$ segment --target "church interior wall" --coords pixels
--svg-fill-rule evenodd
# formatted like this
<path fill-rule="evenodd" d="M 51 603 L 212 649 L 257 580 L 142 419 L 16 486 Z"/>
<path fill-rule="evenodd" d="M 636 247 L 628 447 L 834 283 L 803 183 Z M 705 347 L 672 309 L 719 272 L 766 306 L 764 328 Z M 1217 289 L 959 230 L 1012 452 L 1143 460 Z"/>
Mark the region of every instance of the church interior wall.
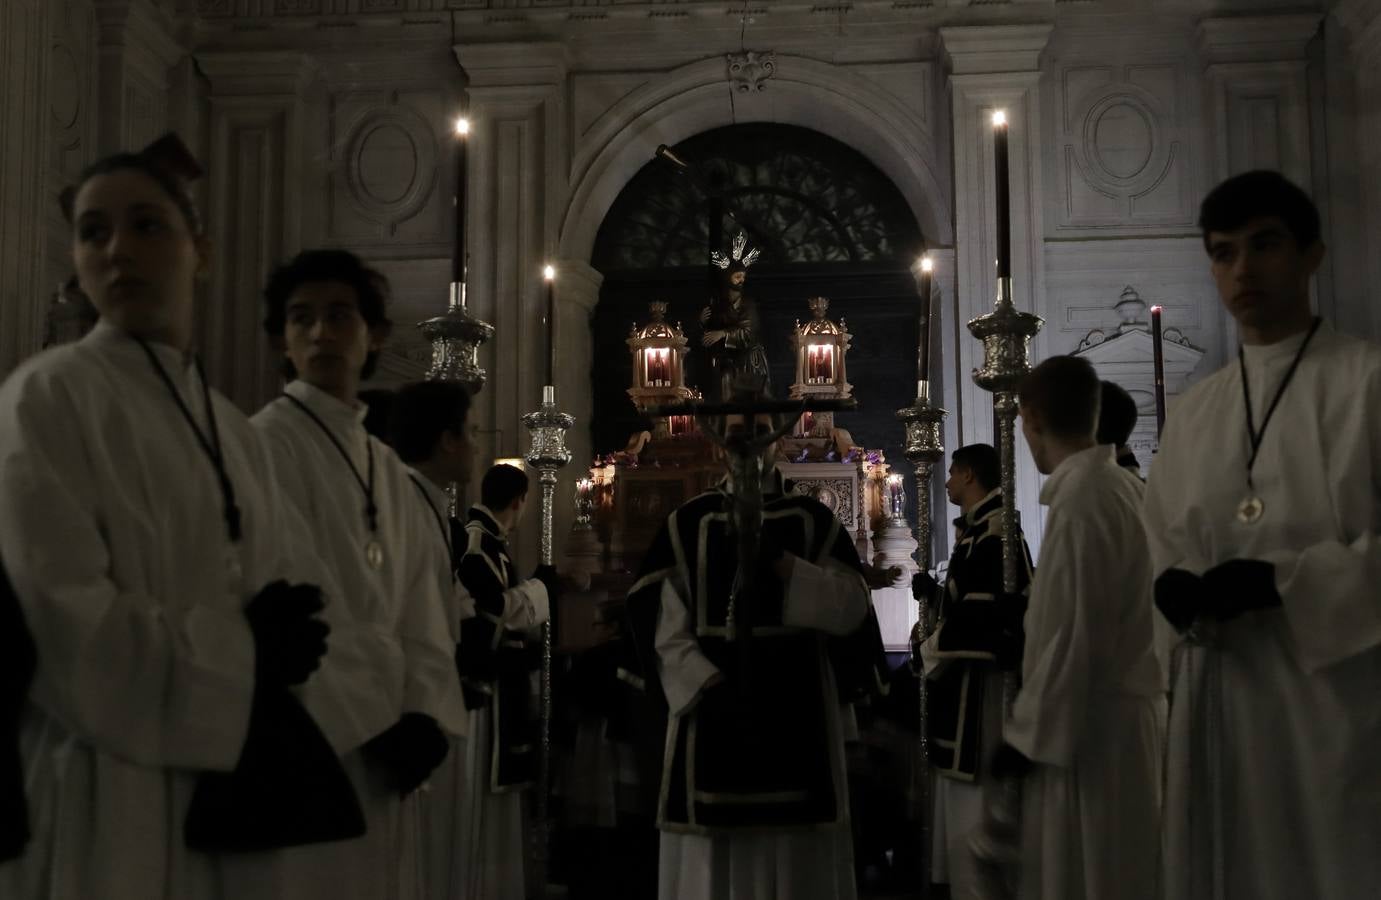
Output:
<path fill-rule="evenodd" d="M 239 403 L 252 409 L 277 390 L 276 363 L 259 334 L 259 289 L 268 267 L 303 247 L 322 244 L 351 248 L 379 266 L 394 283 L 395 348 L 382 364 L 380 380 L 393 384 L 422 374 L 429 352 L 411 324 L 444 309 L 450 250 L 451 118 L 467 97 L 479 131 L 469 165 L 472 304 L 499 332 L 480 356 L 492 379 L 478 405 L 494 455 L 519 453 L 527 442 L 518 419 L 537 402 L 542 340 L 540 263 L 555 258 L 571 277 L 558 288 L 559 384 L 578 416 L 590 356 L 585 326 L 599 290 L 587 256 L 604 209 L 656 146 L 738 120 L 805 124 L 852 143 L 895 181 L 942 258 L 948 446 L 991 437 L 982 397 L 966 383 L 975 350 L 961 323 L 992 301 L 982 234 L 990 229 L 991 161 L 983 156 L 982 108 L 1008 96 L 1038 118 L 1030 135 L 1014 134 L 1014 204 L 1021 305 L 1047 318 L 1033 355 L 1068 352 L 1094 323 L 1111 323 L 1118 292 L 1130 284 L 1205 352 L 1202 372 L 1225 360 L 1236 339 L 1217 305 L 1194 223 L 1199 198 L 1219 178 L 1252 165 L 1277 165 L 1315 190 L 1333 254 L 1317 285 L 1319 308 L 1349 331 L 1381 335 L 1381 315 L 1367 293 L 1381 278 L 1381 26 L 1381 2 L 1176 2 L 1147 6 L 1130 2 L 804 7 L 761 4 L 746 22 L 716 3 L 490 6 L 450 12 L 437 0 L 378 2 L 362 13 L 354 0 L 12 0 L 3 10 L 6 152 L 0 166 L 0 372 L 38 348 L 52 288 L 68 274 L 69 237 L 53 201 L 84 164 L 106 152 L 140 145 L 170 127 L 182 131 L 210 173 L 199 189 L 219 249 L 200 327 L 212 377 Z M 741 49 L 775 50 L 776 73 L 740 93 L 727 77 L 723 53 Z M 989 42 L 954 28 L 1012 29 L 1028 37 Z M 1024 508 L 1034 507 L 1035 472 L 1025 470 Z M 1029 37 L 1043 21 L 1049 37 Z"/>

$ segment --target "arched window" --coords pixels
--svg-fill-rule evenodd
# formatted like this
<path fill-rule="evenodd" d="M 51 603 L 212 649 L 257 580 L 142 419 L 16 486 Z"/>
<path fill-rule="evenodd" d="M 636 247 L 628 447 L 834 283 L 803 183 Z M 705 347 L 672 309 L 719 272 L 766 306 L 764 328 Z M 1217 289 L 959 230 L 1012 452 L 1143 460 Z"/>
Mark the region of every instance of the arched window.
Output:
<path fill-rule="evenodd" d="M 704 265 L 708 238 L 706 195 L 717 188 L 724 196 L 723 234 L 746 231 L 752 244 L 762 249 L 762 264 L 910 262 L 921 249 L 921 235 L 913 216 L 896 188 L 867 158 L 838 141 L 803 127 L 768 124 L 748 124 L 722 127 L 693 137 L 674 147 L 674 153 L 693 164 L 692 173 L 683 173 L 663 160 L 652 160 L 637 173 L 614 202 L 597 236 L 591 265 L 606 274 L 631 270 L 657 270 Z"/>

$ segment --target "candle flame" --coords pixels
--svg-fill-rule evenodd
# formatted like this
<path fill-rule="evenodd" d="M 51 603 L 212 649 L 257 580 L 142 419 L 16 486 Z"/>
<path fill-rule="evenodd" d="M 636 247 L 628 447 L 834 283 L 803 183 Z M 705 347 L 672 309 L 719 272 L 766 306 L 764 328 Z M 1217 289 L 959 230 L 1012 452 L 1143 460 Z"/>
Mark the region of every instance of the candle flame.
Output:
<path fill-rule="evenodd" d="M 555 268 L 551 265 L 545 265 L 543 269 L 543 278 L 548 281 L 554 280 L 556 272 Z"/>
<path fill-rule="evenodd" d="M 921 257 L 920 264 L 921 270 L 926 273 L 932 273 L 934 264 L 931 258 L 928 254 Z"/>
<path fill-rule="evenodd" d="M 1007 118 L 1004 110 L 996 110 L 992 115 L 992 124 L 996 127 L 1002 127 L 1007 125 Z"/>
<path fill-rule="evenodd" d="M 468 135 L 470 128 L 470 124 L 467 118 L 461 117 L 456 120 L 455 125 L 455 131 L 457 135 L 462 136 Z"/>
<path fill-rule="evenodd" d="M 1160 314 L 1164 308 L 1160 305 L 1153 305 L 1151 308 L 1151 312 L 1154 314 Z"/>
<path fill-rule="evenodd" d="M 886 479 L 889 485 L 900 485 L 903 481 L 903 476 L 899 474 L 889 474 Z"/>

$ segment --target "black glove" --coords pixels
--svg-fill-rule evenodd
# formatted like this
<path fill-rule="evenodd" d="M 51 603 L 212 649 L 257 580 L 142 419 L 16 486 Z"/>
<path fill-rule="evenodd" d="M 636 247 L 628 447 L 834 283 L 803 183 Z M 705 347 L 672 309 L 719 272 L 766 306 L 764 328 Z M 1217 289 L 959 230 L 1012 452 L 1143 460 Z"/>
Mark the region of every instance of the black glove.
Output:
<path fill-rule="evenodd" d="M 1207 571 L 1202 578 L 1207 614 L 1218 621 L 1227 621 L 1249 611 L 1279 607 L 1282 603 L 1275 584 L 1274 565 L 1260 560 L 1234 559 L 1225 562 Z"/>
<path fill-rule="evenodd" d="M 919 571 L 912 577 L 911 588 L 913 599 L 920 600 L 923 595 L 934 600 L 940 589 L 940 585 L 928 572 Z"/>
<path fill-rule="evenodd" d="M 1206 587 L 1202 578 L 1184 570 L 1172 568 L 1165 571 L 1154 581 L 1153 592 L 1155 605 L 1178 632 L 1184 633 L 1205 610 Z"/>
<path fill-rule="evenodd" d="M 1001 781 L 1023 778 L 1030 772 L 1034 765 L 1032 761 L 1010 744 L 1004 742 L 998 748 L 994 754 L 990 763 L 989 770 L 994 778 Z"/>
<path fill-rule="evenodd" d="M 405 796 L 418 788 L 444 759 L 449 750 L 449 741 L 434 719 L 422 713 L 411 712 L 403 715 L 398 722 L 366 743 L 363 749 L 368 758 L 383 770 L 388 786 Z"/>
<path fill-rule="evenodd" d="M 286 581 L 277 580 L 264 587 L 248 604 L 245 611 L 254 639 L 256 652 L 255 667 L 256 682 L 263 685 L 291 686 L 305 682 L 316 669 L 325 652 L 329 625 L 315 617 L 325 606 L 319 587 L 307 584 L 289 585 Z"/>
<path fill-rule="evenodd" d="M 995 596 L 998 614 L 998 631 L 993 645 L 998 668 L 1004 671 L 1016 671 L 1020 669 L 1025 639 L 1024 620 L 1028 599 L 1024 594 L 1001 592 Z"/>
<path fill-rule="evenodd" d="M 532 577 L 542 582 L 546 589 L 550 603 L 554 606 L 556 599 L 561 593 L 560 577 L 555 567 L 547 563 L 537 566 Z"/>

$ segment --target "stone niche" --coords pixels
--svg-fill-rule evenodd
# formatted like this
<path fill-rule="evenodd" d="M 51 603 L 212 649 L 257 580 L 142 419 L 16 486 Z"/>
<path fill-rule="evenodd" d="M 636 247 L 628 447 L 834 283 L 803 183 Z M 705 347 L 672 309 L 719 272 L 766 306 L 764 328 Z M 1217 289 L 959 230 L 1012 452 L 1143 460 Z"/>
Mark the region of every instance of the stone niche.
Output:
<path fill-rule="evenodd" d="M 1084 336 L 1074 354 L 1085 357 L 1094 367 L 1101 379 L 1116 383 L 1128 391 L 1137 404 L 1138 420 L 1128 444 L 1137 456 L 1145 476 L 1158 446 L 1155 397 L 1154 345 L 1146 303 L 1132 286 L 1126 286 L 1112 309 L 1120 320 L 1117 326 L 1092 329 Z M 1165 392 L 1167 408 L 1174 397 L 1182 392 L 1204 355 L 1204 351 L 1190 344 L 1178 328 L 1170 327 L 1162 329 Z"/>

